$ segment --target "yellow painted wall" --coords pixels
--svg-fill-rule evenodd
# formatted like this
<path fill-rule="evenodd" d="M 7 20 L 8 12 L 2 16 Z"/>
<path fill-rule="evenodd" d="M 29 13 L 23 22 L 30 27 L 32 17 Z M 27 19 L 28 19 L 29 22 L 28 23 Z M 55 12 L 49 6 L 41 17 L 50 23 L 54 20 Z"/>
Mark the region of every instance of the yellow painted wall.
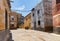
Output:
<path fill-rule="evenodd" d="M 25 27 L 31 28 L 31 14 L 28 14 L 24 19 L 24 28 L 27 28 Z"/>

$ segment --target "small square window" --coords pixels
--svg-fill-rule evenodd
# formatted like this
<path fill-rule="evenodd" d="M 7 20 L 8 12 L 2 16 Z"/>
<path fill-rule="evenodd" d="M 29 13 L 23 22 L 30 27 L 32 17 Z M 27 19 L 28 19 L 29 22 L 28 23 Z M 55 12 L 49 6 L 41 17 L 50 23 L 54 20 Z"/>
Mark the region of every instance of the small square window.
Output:
<path fill-rule="evenodd" d="M 14 18 L 11 19 L 14 20 Z"/>
<path fill-rule="evenodd" d="M 12 27 L 14 27 L 14 24 L 11 24 Z"/>
<path fill-rule="evenodd" d="M 14 16 L 11 16 L 11 20 L 14 20 Z"/>

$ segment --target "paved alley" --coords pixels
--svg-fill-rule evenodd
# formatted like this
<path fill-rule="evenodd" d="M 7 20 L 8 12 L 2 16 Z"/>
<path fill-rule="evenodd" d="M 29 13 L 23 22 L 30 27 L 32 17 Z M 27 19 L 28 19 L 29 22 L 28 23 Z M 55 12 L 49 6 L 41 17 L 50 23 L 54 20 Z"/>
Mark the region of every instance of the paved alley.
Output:
<path fill-rule="evenodd" d="M 19 29 L 15 30 L 11 30 L 12 35 L 12 39 L 15 41 L 60 41 L 60 36 L 59 36 L 52 34 L 44 32 L 31 30 Z"/>

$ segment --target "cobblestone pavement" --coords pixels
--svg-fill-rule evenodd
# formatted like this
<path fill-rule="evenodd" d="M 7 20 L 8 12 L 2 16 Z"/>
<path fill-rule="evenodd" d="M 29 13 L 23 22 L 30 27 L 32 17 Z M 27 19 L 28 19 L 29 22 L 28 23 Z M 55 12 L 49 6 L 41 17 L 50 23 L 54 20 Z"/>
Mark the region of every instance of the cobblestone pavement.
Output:
<path fill-rule="evenodd" d="M 15 41 L 60 41 L 60 36 L 56 36 L 56 35 L 44 32 L 31 30 L 19 29 L 17 30 L 11 30 L 12 35 L 12 39 Z"/>

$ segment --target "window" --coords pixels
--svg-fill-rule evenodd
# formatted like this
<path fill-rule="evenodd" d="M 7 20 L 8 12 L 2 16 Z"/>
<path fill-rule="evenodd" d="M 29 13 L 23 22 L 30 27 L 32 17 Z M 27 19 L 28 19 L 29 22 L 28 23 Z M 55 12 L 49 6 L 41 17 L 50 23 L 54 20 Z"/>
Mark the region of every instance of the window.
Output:
<path fill-rule="evenodd" d="M 34 17 L 34 12 L 33 15 Z"/>
<path fill-rule="evenodd" d="M 14 24 L 11 24 L 12 27 L 14 27 Z"/>
<path fill-rule="evenodd" d="M 38 10 L 37 12 L 39 15 L 40 11 L 39 13 L 40 10 Z"/>
<path fill-rule="evenodd" d="M 14 18 L 11 19 L 14 20 Z"/>
<path fill-rule="evenodd" d="M 38 25 L 40 25 L 40 21 L 38 21 Z"/>
<path fill-rule="evenodd" d="M 11 16 L 11 19 L 14 20 L 14 16 Z"/>

